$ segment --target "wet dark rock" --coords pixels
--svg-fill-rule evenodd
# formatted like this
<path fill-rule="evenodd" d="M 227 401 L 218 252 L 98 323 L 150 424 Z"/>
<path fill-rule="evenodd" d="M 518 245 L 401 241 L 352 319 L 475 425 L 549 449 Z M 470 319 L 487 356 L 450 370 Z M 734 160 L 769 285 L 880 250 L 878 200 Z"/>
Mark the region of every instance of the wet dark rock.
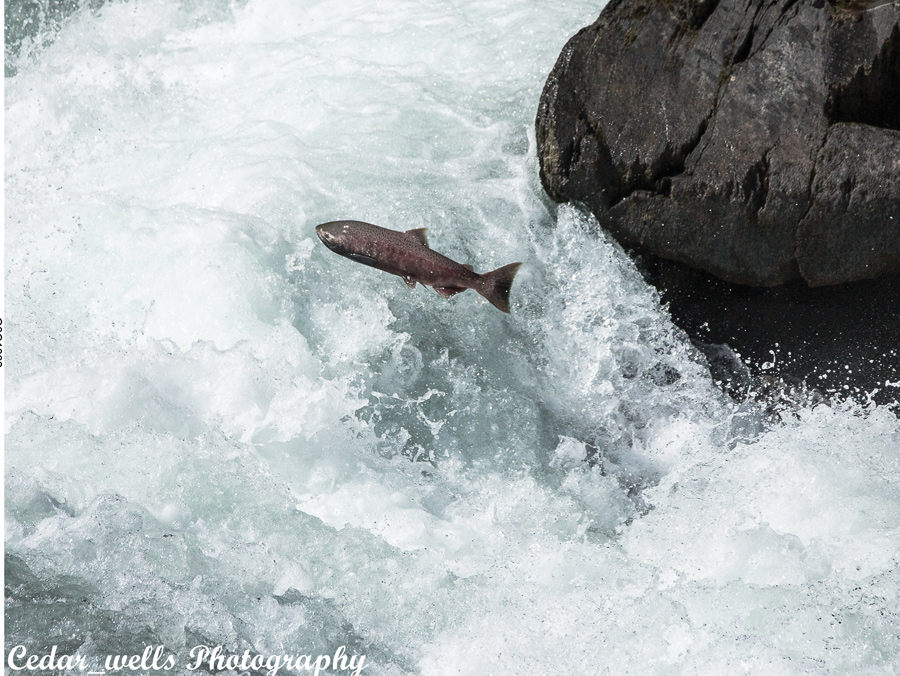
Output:
<path fill-rule="evenodd" d="M 734 397 L 805 398 L 844 396 L 896 403 L 900 394 L 900 2 L 809 0 L 611 0 L 597 20 L 568 41 L 546 83 L 535 122 L 542 183 L 552 200 L 582 203 L 637 260 L 647 279 L 658 287 L 674 318 L 705 356 L 713 374 Z"/>
<path fill-rule="evenodd" d="M 553 200 L 583 202 L 621 243 L 710 272 L 728 282 L 769 287 L 797 280 L 816 286 L 871 279 L 900 271 L 900 3 L 809 0 L 611 0 L 596 22 L 569 40 L 546 83 L 536 121 L 542 183 Z"/>
<path fill-rule="evenodd" d="M 736 400 L 752 398 L 772 403 L 792 399 L 807 401 L 852 399 L 862 403 L 870 401 L 900 407 L 900 276 L 813 288 L 799 281 L 776 287 L 754 287 L 726 283 L 705 272 L 632 249 L 631 253 L 648 282 L 657 286 L 674 322 L 683 328 L 705 358 L 714 379 Z"/>

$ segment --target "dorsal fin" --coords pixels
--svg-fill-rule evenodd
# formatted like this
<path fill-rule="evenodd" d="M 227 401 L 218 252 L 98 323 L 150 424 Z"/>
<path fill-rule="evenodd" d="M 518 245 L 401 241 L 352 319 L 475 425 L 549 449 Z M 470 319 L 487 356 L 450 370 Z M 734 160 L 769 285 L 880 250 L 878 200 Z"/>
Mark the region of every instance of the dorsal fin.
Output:
<path fill-rule="evenodd" d="M 427 228 L 418 228 L 409 230 L 404 233 L 412 236 L 425 246 L 429 247 L 427 235 Z"/>
<path fill-rule="evenodd" d="M 474 269 L 472 265 L 467 264 L 463 264 L 462 267 L 470 271 L 474 271 Z"/>

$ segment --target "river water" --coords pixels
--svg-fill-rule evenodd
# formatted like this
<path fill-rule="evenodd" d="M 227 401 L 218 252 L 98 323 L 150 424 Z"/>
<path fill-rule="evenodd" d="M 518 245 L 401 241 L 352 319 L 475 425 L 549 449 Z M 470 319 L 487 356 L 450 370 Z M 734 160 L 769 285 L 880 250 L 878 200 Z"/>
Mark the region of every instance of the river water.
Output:
<path fill-rule="evenodd" d="M 171 673 L 189 673 L 194 646 L 220 646 L 227 655 L 365 654 L 365 674 L 893 674 L 900 668 L 900 424 L 890 407 L 854 403 L 736 404 L 715 387 L 702 360 L 622 250 L 584 213 L 546 201 L 537 178 L 533 121 L 544 80 L 566 40 L 600 12 L 597 2 L 367 2 L 137 0 L 88 5 L 60 19 L 45 2 L 26 6 L 33 21 L 16 39 L 6 82 L 6 649 L 75 655 L 102 671 L 105 656 L 140 654 L 149 646 L 173 657 Z M 315 224 L 345 217 L 402 230 L 427 227 L 433 248 L 480 271 L 523 260 L 512 291 L 512 315 L 503 315 L 471 291 L 448 299 L 330 253 L 314 236 Z"/>

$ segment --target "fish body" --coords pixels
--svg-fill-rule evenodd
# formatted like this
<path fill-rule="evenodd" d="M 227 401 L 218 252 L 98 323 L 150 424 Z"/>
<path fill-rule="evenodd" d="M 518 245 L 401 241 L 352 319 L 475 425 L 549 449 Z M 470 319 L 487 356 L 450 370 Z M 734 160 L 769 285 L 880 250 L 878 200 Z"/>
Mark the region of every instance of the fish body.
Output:
<path fill-rule="evenodd" d="M 429 248 L 425 229 L 417 229 L 404 232 L 396 231 L 360 221 L 347 220 L 325 223 L 316 227 L 317 236 L 331 251 L 355 261 L 401 277 L 414 289 L 417 282 L 433 288 L 443 297 L 448 298 L 467 289 L 473 289 L 502 311 L 509 313 L 509 293 L 513 279 L 522 263 L 514 263 L 488 273 L 478 274 L 468 265 L 462 265 Z"/>

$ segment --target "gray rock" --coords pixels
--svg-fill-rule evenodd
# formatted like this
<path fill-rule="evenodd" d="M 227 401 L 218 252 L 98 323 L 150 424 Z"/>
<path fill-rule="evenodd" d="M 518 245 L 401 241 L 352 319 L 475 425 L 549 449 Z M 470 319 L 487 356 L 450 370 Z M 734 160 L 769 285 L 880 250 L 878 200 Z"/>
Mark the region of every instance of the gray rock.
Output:
<path fill-rule="evenodd" d="M 583 202 L 621 243 L 707 271 L 728 282 L 769 287 L 800 278 L 813 287 L 900 273 L 900 2 L 826 2 L 822 0 L 612 0 L 594 24 L 582 30 L 567 43 L 544 87 L 536 122 L 542 183 L 553 200 Z"/>

